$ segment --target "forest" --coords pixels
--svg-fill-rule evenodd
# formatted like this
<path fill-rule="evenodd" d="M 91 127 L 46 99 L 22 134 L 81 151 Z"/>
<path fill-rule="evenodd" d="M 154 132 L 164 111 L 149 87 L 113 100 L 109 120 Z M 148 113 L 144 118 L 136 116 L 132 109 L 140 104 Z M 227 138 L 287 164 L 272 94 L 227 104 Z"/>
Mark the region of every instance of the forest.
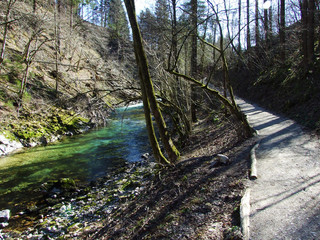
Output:
<path fill-rule="evenodd" d="M 247 239 L 240 225 L 240 202 L 244 192 L 248 169 L 247 156 L 254 145 L 262 140 L 240 105 L 238 98 L 257 104 L 270 111 L 293 120 L 318 137 L 320 130 L 320 4 L 317 0 L 157 0 L 139 12 L 141 1 L 126 0 L 5 0 L 0 2 L 0 155 L 0 176 L 7 176 L 1 161 L 17 151 L 50 145 L 68 138 L 86 134 L 111 125 L 113 115 L 120 108 L 142 103 L 145 132 L 151 152 L 139 153 L 148 163 L 131 162 L 116 166 L 105 176 L 86 183 L 68 176 L 53 180 L 44 180 L 40 190 L 32 185 L 32 192 L 45 192 L 44 199 L 4 203 L 0 208 L 11 208 L 13 217 L 8 224 L 0 218 L 0 238 L 17 239 L 30 235 L 34 239 L 71 239 L 148 239 Z M 15 197 L 10 180 L 4 180 L 1 187 L 8 190 L 2 193 L 6 201 Z M 54 220 L 60 224 L 53 227 Z M 79 157 L 75 152 L 73 158 Z"/>

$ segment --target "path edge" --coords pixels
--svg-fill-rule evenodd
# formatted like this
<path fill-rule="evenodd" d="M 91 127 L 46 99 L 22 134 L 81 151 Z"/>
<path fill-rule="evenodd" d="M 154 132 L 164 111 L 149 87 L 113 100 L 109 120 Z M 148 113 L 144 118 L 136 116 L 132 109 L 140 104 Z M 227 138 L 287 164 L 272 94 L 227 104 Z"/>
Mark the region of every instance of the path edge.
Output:
<path fill-rule="evenodd" d="M 256 149 L 259 147 L 260 143 L 260 140 L 259 142 L 255 144 L 255 146 L 251 149 L 250 154 L 251 161 L 250 174 L 250 180 L 254 180 L 258 178 L 257 169 L 256 165 L 257 165 L 256 153 Z"/>
<path fill-rule="evenodd" d="M 250 197 L 251 189 L 249 188 L 247 188 L 241 200 L 240 207 L 240 213 L 241 229 L 243 237 L 244 240 L 249 240 L 250 236 L 250 228 L 249 230 L 250 222 L 249 218 L 250 216 Z"/>

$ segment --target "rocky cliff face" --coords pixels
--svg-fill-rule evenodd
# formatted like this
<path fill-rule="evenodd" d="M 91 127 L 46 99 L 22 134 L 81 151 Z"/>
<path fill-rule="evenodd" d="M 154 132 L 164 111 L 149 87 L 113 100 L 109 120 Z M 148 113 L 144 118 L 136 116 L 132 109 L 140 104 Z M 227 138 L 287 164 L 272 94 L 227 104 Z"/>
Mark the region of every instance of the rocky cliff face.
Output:
<path fill-rule="evenodd" d="M 25 146 L 29 146 L 35 143 L 46 143 L 58 136 L 80 132 L 88 126 L 105 124 L 108 115 L 115 105 L 124 99 L 137 98 L 137 93 L 133 90 L 137 84 L 133 79 L 134 71 L 134 56 L 129 43 L 123 42 L 120 55 L 110 50 L 108 29 L 93 25 L 78 18 L 74 18 L 72 26 L 70 26 L 69 16 L 66 12 L 62 11 L 59 21 L 55 19 L 53 6 L 38 6 L 34 13 L 32 7 L 24 2 L 15 2 L 8 16 L 7 11 L 7 2 L 1 1 L 0 6 L 0 22 L 4 24 L 0 25 L 0 47 L 5 43 L 5 50 L 0 72 L 0 133 L 3 138 L 0 142 L 16 141 Z M 9 145 L 1 145 L 2 153 L 10 149 Z M 5 34 L 6 21 L 10 23 Z"/>

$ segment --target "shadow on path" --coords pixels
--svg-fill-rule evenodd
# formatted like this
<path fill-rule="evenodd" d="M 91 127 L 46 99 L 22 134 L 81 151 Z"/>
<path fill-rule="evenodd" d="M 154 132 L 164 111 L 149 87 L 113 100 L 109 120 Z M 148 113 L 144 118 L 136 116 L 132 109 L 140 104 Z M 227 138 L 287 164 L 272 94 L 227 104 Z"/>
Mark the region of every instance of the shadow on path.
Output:
<path fill-rule="evenodd" d="M 249 123 L 259 132 L 259 136 L 261 140 L 259 148 L 256 151 L 257 161 L 258 179 L 248 184 L 251 189 L 250 239 L 320 239 L 320 161 L 319 140 L 303 131 L 302 127 L 291 120 L 273 114 L 257 106 L 238 99 L 238 103 L 242 110 L 247 116 Z"/>

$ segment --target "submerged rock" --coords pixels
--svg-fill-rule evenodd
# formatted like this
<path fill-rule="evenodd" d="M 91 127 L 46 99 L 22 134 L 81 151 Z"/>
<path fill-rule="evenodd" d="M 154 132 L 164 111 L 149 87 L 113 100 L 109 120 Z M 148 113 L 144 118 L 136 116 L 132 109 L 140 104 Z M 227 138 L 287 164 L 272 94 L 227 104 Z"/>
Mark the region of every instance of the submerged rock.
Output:
<path fill-rule="evenodd" d="M 126 164 L 120 172 L 116 168 L 106 176 L 95 181 L 87 185 L 76 185 L 73 180 L 69 178 L 65 178 L 43 184 L 42 188 L 47 205 L 40 210 L 37 217 L 32 224 L 35 226 L 20 233 L 6 231 L 4 238 L 19 239 L 57 239 L 74 238 L 84 232 L 94 229 L 113 213 L 121 209 L 121 204 L 125 204 L 129 200 L 134 198 L 141 194 L 152 175 L 154 169 L 156 164 L 145 160 L 145 161 Z M 65 197 L 64 192 L 68 190 L 61 188 L 67 188 L 71 187 L 70 193 L 71 197 Z"/>

